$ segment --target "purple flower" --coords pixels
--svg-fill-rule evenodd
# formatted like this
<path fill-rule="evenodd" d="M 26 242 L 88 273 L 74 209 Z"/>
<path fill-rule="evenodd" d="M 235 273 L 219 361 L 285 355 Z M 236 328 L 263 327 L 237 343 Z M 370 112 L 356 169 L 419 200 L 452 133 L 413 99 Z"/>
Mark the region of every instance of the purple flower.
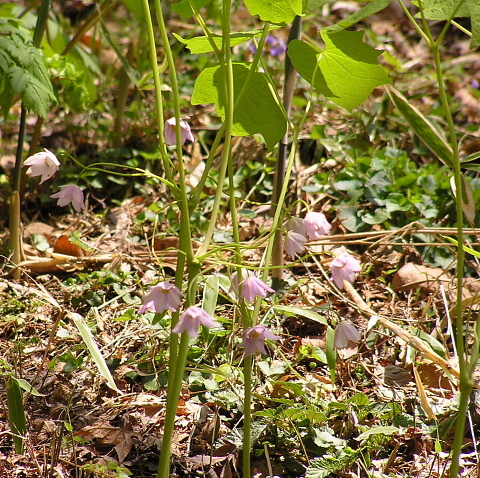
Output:
<path fill-rule="evenodd" d="M 271 288 L 264 282 L 255 276 L 253 272 L 247 270 L 247 278 L 241 282 L 238 282 L 237 273 L 232 274 L 231 278 L 232 284 L 231 290 L 234 290 L 237 295 L 242 299 L 244 299 L 253 304 L 257 296 L 266 297 L 268 292 L 272 293 L 276 292 Z"/>
<path fill-rule="evenodd" d="M 253 354 L 258 351 L 264 354 L 268 354 L 265 347 L 265 339 L 274 340 L 278 340 L 281 338 L 273 334 L 264 324 L 261 324 L 250 328 L 245 331 L 244 338 L 240 346 L 245 348 L 245 357 L 251 356 Z"/>
<path fill-rule="evenodd" d="M 84 198 L 82 190 L 77 185 L 70 185 L 62 186 L 61 191 L 49 197 L 53 198 L 58 199 L 57 204 L 58 206 L 63 207 L 71 203 L 75 210 L 79 212 L 86 209 L 84 202 Z"/>
<path fill-rule="evenodd" d="M 195 338 L 198 334 L 200 325 L 207 327 L 216 327 L 221 325 L 203 309 L 197 306 L 190 306 L 183 313 L 177 325 L 173 328 L 172 332 L 178 334 L 185 332 L 189 334 L 191 338 Z"/>
<path fill-rule="evenodd" d="M 32 176 L 41 176 L 41 184 L 45 181 L 53 176 L 59 168 L 60 163 L 54 153 L 44 148 L 44 152 L 40 152 L 35 154 L 31 156 L 25 160 L 24 165 L 29 167 L 25 174 Z"/>
<path fill-rule="evenodd" d="M 284 244 L 285 250 L 290 257 L 294 259 L 297 254 L 300 255 L 305 249 L 305 243 L 307 242 L 307 238 L 301 234 L 297 233 L 293 231 L 288 231 L 285 235 L 285 239 Z"/>
<path fill-rule="evenodd" d="M 329 234 L 331 227 L 324 214 L 315 212 L 310 212 L 306 214 L 304 221 L 304 225 L 306 230 L 306 235 L 312 240 L 318 240 L 321 236 Z"/>
<path fill-rule="evenodd" d="M 350 348 L 352 344 L 359 344 L 361 337 L 360 333 L 354 325 L 350 321 L 346 320 L 341 320 L 337 325 L 335 329 L 334 344 L 334 348 L 338 350 L 339 349 Z"/>
<path fill-rule="evenodd" d="M 361 271 L 361 265 L 358 259 L 347 253 L 342 253 L 331 262 L 330 266 L 332 279 L 339 289 L 343 289 L 344 287 L 343 280 L 353 284 L 355 280 L 355 273 Z"/>
<path fill-rule="evenodd" d="M 473 79 L 471 83 L 471 84 L 473 88 L 478 90 L 479 88 L 480 90 L 480 83 L 477 79 Z"/>
<path fill-rule="evenodd" d="M 149 311 L 153 311 L 158 314 L 165 312 L 166 310 L 177 311 L 181 304 L 181 292 L 176 285 L 167 282 L 161 282 L 151 288 L 147 294 L 143 297 L 142 301 L 144 305 L 139 309 L 139 313 L 145 313 Z"/>
<path fill-rule="evenodd" d="M 165 130 L 164 130 L 166 145 L 175 145 L 177 141 L 176 132 L 176 118 L 174 117 L 167 120 L 165 124 Z M 188 123 L 182 120 L 180 122 L 182 145 L 187 141 L 194 142 L 195 140 L 190 127 Z"/>

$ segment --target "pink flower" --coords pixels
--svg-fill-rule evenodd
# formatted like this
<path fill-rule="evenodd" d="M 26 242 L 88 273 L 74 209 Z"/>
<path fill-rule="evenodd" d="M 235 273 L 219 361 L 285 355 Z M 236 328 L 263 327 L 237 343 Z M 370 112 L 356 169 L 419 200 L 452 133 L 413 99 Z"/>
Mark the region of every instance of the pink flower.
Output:
<path fill-rule="evenodd" d="M 279 340 L 281 337 L 274 335 L 263 323 L 258 325 L 250 328 L 245 331 L 244 338 L 240 346 L 245 348 L 245 356 L 247 357 L 253 354 L 258 351 L 264 354 L 268 354 L 265 347 L 265 339 L 274 340 Z"/>
<path fill-rule="evenodd" d="M 143 297 L 142 301 L 144 305 L 139 309 L 138 313 L 145 313 L 149 311 L 153 311 L 158 314 L 162 313 L 168 310 L 177 311 L 181 304 L 181 292 L 176 285 L 172 284 L 169 282 L 161 282 L 151 288 L 147 294 Z"/>
<path fill-rule="evenodd" d="M 339 289 L 344 289 L 343 279 L 344 280 L 353 284 L 355 280 L 355 273 L 361 271 L 361 265 L 358 259 L 347 253 L 342 253 L 331 262 L 330 266 L 332 279 Z"/>
<path fill-rule="evenodd" d="M 42 176 L 40 184 L 53 176 L 59 168 L 60 163 L 54 153 L 44 148 L 44 152 L 40 152 L 33 155 L 26 159 L 24 163 L 25 166 L 30 166 L 26 173 L 31 176 Z"/>
<path fill-rule="evenodd" d="M 55 194 L 49 197 L 58 199 L 57 204 L 58 206 L 63 207 L 71 203 L 75 210 L 79 212 L 86 209 L 84 202 L 84 198 L 82 190 L 78 186 L 74 185 L 69 185 L 65 186 L 62 186 L 62 190 Z"/>
<path fill-rule="evenodd" d="M 293 231 L 288 231 L 285 236 L 284 246 L 287 253 L 293 260 L 297 254 L 301 254 L 305 249 L 305 243 L 307 242 L 307 238 L 301 234 L 297 233 Z"/>
<path fill-rule="evenodd" d="M 334 348 L 338 350 L 338 349 L 351 348 L 351 346 L 359 343 L 361 338 L 360 332 L 357 329 L 350 321 L 346 320 L 341 320 L 338 324 L 335 329 L 334 344 Z"/>
<path fill-rule="evenodd" d="M 221 325 L 203 309 L 197 306 L 190 306 L 183 313 L 177 325 L 173 328 L 172 332 L 178 334 L 185 332 L 189 334 L 191 338 L 195 338 L 198 334 L 200 325 L 207 327 L 216 327 Z"/>
<path fill-rule="evenodd" d="M 307 236 L 304 219 L 303 219 L 296 217 L 291 217 L 286 223 L 285 225 L 287 230 L 292 231 L 306 237 Z"/>
<path fill-rule="evenodd" d="M 165 124 L 165 132 L 164 130 L 166 145 L 175 145 L 177 141 L 176 132 L 176 118 L 174 117 L 167 120 Z M 190 125 L 181 119 L 180 123 L 182 143 L 183 145 L 187 141 L 194 142 L 195 139 L 191 131 Z"/>
<path fill-rule="evenodd" d="M 330 224 L 323 213 L 310 212 L 305 215 L 304 223 L 306 234 L 311 240 L 318 240 L 321 236 L 329 234 L 331 228 Z"/>
<path fill-rule="evenodd" d="M 272 293 L 276 292 L 271 288 L 264 282 L 255 276 L 253 272 L 247 270 L 247 278 L 239 284 L 237 276 L 237 273 L 232 274 L 231 278 L 232 284 L 231 290 L 234 290 L 237 295 L 241 298 L 253 303 L 257 296 L 266 297 L 268 292 Z"/>

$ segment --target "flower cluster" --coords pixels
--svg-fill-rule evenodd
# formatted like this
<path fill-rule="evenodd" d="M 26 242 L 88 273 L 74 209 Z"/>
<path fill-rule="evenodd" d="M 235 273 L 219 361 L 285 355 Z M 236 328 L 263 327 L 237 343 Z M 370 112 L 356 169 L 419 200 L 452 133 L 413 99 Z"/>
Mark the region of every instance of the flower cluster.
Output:
<path fill-rule="evenodd" d="M 284 246 L 287 253 L 292 259 L 301 254 L 305 249 L 305 244 L 308 239 L 313 240 L 318 240 L 321 236 L 329 234 L 331 229 L 331 225 L 328 221 L 323 213 L 314 212 L 310 212 L 306 214 L 304 219 L 293 217 L 288 220 L 286 224 L 287 231 L 285 237 L 285 241 Z"/>
<path fill-rule="evenodd" d="M 25 160 L 24 165 L 29 167 L 25 173 L 33 177 L 41 176 L 40 184 L 51 178 L 59 169 L 60 163 L 55 154 L 45 148 L 44 151 L 34 154 Z M 81 188 L 72 184 L 61 187 L 61 191 L 51 196 L 53 198 L 58 199 L 57 204 L 61 207 L 71 204 L 77 212 L 85 210 L 84 197 Z"/>

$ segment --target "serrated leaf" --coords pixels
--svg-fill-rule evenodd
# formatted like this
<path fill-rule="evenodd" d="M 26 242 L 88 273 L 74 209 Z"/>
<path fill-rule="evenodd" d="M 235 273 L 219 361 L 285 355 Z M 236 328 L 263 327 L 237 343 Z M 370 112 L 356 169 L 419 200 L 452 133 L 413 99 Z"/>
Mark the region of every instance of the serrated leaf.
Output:
<path fill-rule="evenodd" d="M 50 107 L 55 98 L 52 92 L 41 82 L 35 78 L 31 77 L 23 94 L 23 99 L 25 107 L 43 118 L 47 116 Z"/>
<path fill-rule="evenodd" d="M 284 135 L 286 130 L 286 120 L 278 103 L 270 88 L 268 81 L 263 73 L 254 72 L 251 81 L 240 105 L 235 108 L 233 120 L 233 135 L 247 136 L 259 133 L 263 136 L 270 151 L 277 144 Z M 204 69 L 196 80 L 192 101 L 192 105 L 212 103 L 216 105 L 218 115 L 225 119 L 225 83 L 223 69 L 218 65 Z M 234 63 L 233 67 L 234 85 L 234 97 L 238 98 L 248 74 L 250 65 L 245 63 Z"/>
<path fill-rule="evenodd" d="M 287 312 L 291 313 L 295 315 L 299 315 L 308 318 L 324 325 L 328 325 L 326 318 L 315 312 L 311 310 L 293 306 L 289 306 L 275 305 L 273 308 L 276 310 Z"/>
<path fill-rule="evenodd" d="M 12 89 L 13 89 L 15 93 L 23 94 L 27 87 L 30 80 L 31 80 L 31 77 L 25 70 L 15 65 L 10 68 L 8 73 L 10 80 L 10 85 Z"/>
<path fill-rule="evenodd" d="M 189 39 L 184 39 L 179 35 L 173 32 L 173 35 L 177 40 L 186 45 L 192 54 L 198 54 L 212 52 L 214 50 L 209 40 L 206 36 L 200 36 Z M 230 46 L 236 46 L 252 39 L 253 37 L 261 35 L 261 31 L 255 31 L 253 32 L 244 32 L 232 33 L 230 36 Z M 213 40 L 220 51 L 222 47 L 222 35 L 213 35 Z"/>
<path fill-rule="evenodd" d="M 414 132 L 429 149 L 445 164 L 453 168 L 453 153 L 451 147 L 444 138 L 427 118 L 417 108 L 410 104 L 406 97 L 392 87 L 386 87 L 392 101 L 402 115 L 407 121 Z"/>
<path fill-rule="evenodd" d="M 370 95 L 375 87 L 391 83 L 385 71 L 378 61 L 378 56 L 382 53 L 363 42 L 363 32 L 342 31 L 333 33 L 322 31 L 322 36 L 327 46 L 321 54 L 302 41 L 294 40 L 289 43 L 288 53 L 296 70 L 304 78 L 326 97 L 335 103 L 351 111 L 366 100 Z"/>
<path fill-rule="evenodd" d="M 260 19 L 265 22 L 269 22 L 278 24 L 281 23 L 291 23 L 296 15 L 303 15 L 303 9 L 302 0 L 244 0 L 244 2 L 251 15 L 259 15 Z"/>
<path fill-rule="evenodd" d="M 334 32 L 346 29 L 351 27 L 357 23 L 384 9 L 389 6 L 392 0 L 371 0 L 367 5 L 363 7 L 359 10 L 346 18 L 333 25 L 327 27 L 322 31 Z"/>
<path fill-rule="evenodd" d="M 188 18 L 194 15 L 194 12 L 190 6 L 189 0 L 182 0 L 177 3 L 173 3 L 171 6 L 173 11 L 179 15 Z M 212 0 L 193 0 L 194 5 L 198 10 L 208 4 Z"/>

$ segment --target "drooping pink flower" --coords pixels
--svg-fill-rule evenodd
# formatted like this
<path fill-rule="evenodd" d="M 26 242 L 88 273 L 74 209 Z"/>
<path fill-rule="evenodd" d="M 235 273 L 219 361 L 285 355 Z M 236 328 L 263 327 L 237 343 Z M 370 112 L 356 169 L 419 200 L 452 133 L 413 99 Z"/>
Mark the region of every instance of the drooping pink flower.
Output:
<path fill-rule="evenodd" d="M 173 328 L 172 332 L 178 334 L 185 332 L 189 334 L 191 338 L 195 338 L 198 334 L 200 325 L 211 328 L 221 325 L 203 309 L 197 306 L 190 306 L 185 310 L 176 326 Z"/>
<path fill-rule="evenodd" d="M 232 285 L 231 290 L 235 291 L 236 295 L 252 303 L 254 302 L 257 296 L 266 297 L 267 293 L 272 293 L 276 292 L 265 283 L 265 282 L 258 278 L 256 276 L 253 272 L 247 270 L 247 276 L 244 280 L 239 283 L 236 271 L 231 277 Z"/>
<path fill-rule="evenodd" d="M 310 212 L 306 214 L 304 220 L 304 224 L 307 236 L 312 240 L 316 240 L 325 235 L 329 234 L 331 229 L 331 225 L 328 221 L 323 213 L 314 212 Z"/>
<path fill-rule="evenodd" d="M 349 348 L 359 343 L 361 338 L 360 332 L 357 329 L 350 321 L 346 320 L 341 320 L 337 325 L 335 329 L 334 344 L 334 348 L 338 350 L 339 349 Z"/>
<path fill-rule="evenodd" d="M 244 338 L 240 346 L 245 348 L 245 356 L 247 357 L 253 354 L 258 351 L 264 354 L 268 354 L 265 347 L 265 339 L 274 340 L 279 340 L 281 337 L 274 335 L 263 323 L 258 325 L 250 328 L 245 331 Z"/>
<path fill-rule="evenodd" d="M 330 263 L 331 277 L 332 279 L 339 289 L 343 289 L 344 287 L 343 280 L 353 284 L 355 280 L 355 273 L 361 271 L 361 265 L 360 261 L 351 255 L 347 253 L 343 253 L 336 258 Z"/>
<path fill-rule="evenodd" d="M 84 202 L 84 198 L 83 193 L 80 187 L 70 184 L 72 185 L 62 186 L 61 192 L 59 192 L 49 197 L 58 199 L 57 204 L 58 206 L 63 207 L 71 203 L 75 210 L 79 212 L 86 209 Z"/>
<path fill-rule="evenodd" d="M 286 222 L 285 226 L 287 230 L 300 234 L 305 237 L 307 236 L 304 219 L 296 217 L 292 217 Z"/>
<path fill-rule="evenodd" d="M 177 141 L 176 132 L 176 118 L 174 117 L 167 120 L 165 124 L 165 130 L 164 130 L 166 145 L 175 145 Z M 180 123 L 182 143 L 183 145 L 187 141 L 194 142 L 195 140 L 190 127 L 188 123 L 181 119 Z"/>
<path fill-rule="evenodd" d="M 142 301 L 144 305 L 139 309 L 138 313 L 144 313 L 152 311 L 158 314 L 162 313 L 168 310 L 177 311 L 181 304 L 181 292 L 176 285 L 165 281 L 157 284 L 151 288 L 147 294 L 143 297 Z"/>
<path fill-rule="evenodd" d="M 288 255 L 293 259 L 294 259 L 297 254 L 300 255 L 305 249 L 305 243 L 307 242 L 307 238 L 301 234 L 297 233 L 293 231 L 288 231 L 285 235 L 284 248 Z"/>
<path fill-rule="evenodd" d="M 24 165 L 29 167 L 25 173 L 33 177 L 37 176 L 41 176 L 41 184 L 45 181 L 53 176 L 59 168 L 60 163 L 55 154 L 47 149 L 43 149 L 45 151 L 34 154 L 25 160 Z"/>

